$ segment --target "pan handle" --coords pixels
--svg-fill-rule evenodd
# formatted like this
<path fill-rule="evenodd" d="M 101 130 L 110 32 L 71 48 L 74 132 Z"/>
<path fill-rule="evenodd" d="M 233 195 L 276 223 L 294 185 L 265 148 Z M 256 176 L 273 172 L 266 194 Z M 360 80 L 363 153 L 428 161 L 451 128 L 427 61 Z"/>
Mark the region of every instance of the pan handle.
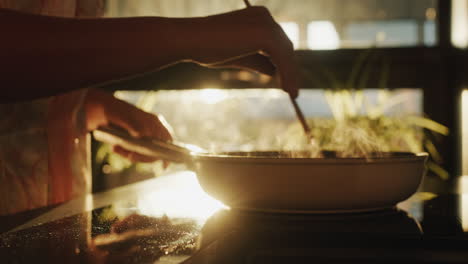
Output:
<path fill-rule="evenodd" d="M 133 137 L 125 131 L 121 129 L 113 127 L 100 127 L 92 132 L 95 139 L 102 142 L 120 146 L 128 150 L 144 155 L 156 158 L 179 163 L 189 163 L 191 160 L 191 151 L 183 147 L 170 143 L 147 138 L 137 138 Z"/>

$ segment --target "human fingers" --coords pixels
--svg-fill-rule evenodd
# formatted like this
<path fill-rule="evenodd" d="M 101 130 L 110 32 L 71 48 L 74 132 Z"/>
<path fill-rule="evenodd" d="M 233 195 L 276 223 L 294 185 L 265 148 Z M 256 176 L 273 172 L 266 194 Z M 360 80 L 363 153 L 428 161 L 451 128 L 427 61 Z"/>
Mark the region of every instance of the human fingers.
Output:
<path fill-rule="evenodd" d="M 108 104 L 105 110 L 108 122 L 115 125 L 123 128 L 129 132 L 133 137 L 147 137 L 167 141 L 172 141 L 171 129 L 167 122 L 163 118 L 162 116 L 157 116 L 142 110 L 132 105 L 114 98 L 114 101 Z"/>
<path fill-rule="evenodd" d="M 162 115 L 154 115 L 143 111 L 139 109 L 135 109 L 127 121 L 129 125 L 133 130 L 137 131 L 139 137 L 147 137 L 152 139 L 156 139 L 164 141 L 172 141 L 172 129 L 168 123 Z"/>
<path fill-rule="evenodd" d="M 265 48 L 262 50 L 270 59 L 276 68 L 276 74 L 280 87 L 287 92 L 294 98 L 298 97 L 299 87 L 301 82 L 300 79 L 301 78 L 299 69 L 295 54 L 293 45 L 285 33 L 280 26 L 276 24 L 271 31 L 272 36 L 270 37 L 270 41 L 265 44 Z"/>
<path fill-rule="evenodd" d="M 275 73 L 281 88 L 287 92 L 294 98 L 298 97 L 299 88 L 301 81 L 301 77 L 299 73 L 299 69 L 294 50 L 294 46 L 281 27 L 274 19 L 270 12 L 264 7 L 257 6 L 246 8 L 244 12 L 246 13 L 247 19 L 252 25 L 256 25 L 256 34 L 251 36 L 251 41 L 257 42 L 259 48 L 258 52 L 266 56 L 274 66 L 276 70 Z"/>
<path fill-rule="evenodd" d="M 282 89 L 289 93 L 292 97 L 297 97 L 299 88 L 299 80 L 298 67 L 296 63 L 293 45 L 278 23 L 274 19 L 265 7 L 257 6 L 253 6 L 248 8 L 214 16 L 207 17 L 200 20 L 198 25 L 200 30 L 187 32 L 188 35 L 192 34 L 191 41 L 192 52 L 189 56 L 189 60 L 197 63 L 203 66 L 212 67 L 218 65 L 226 65 L 240 59 L 242 60 L 253 54 L 265 55 L 264 62 L 267 57 L 274 67 L 276 76 Z M 236 24 L 231 22 L 236 20 Z"/>
<path fill-rule="evenodd" d="M 234 68 L 252 71 L 271 76 L 275 75 L 276 69 L 268 57 L 258 53 L 246 55 L 242 57 L 231 59 L 233 60 L 223 61 L 222 63 L 210 65 L 209 67 L 216 68 Z"/>
<path fill-rule="evenodd" d="M 131 135 L 135 137 L 151 137 L 163 140 L 170 140 L 172 139 L 169 125 L 162 118 L 146 112 L 126 102 L 115 97 L 110 93 L 96 89 L 90 89 L 88 92 L 84 102 L 84 107 L 86 111 L 87 125 L 87 129 L 91 131 L 101 126 L 114 125 L 124 129 Z"/>
<path fill-rule="evenodd" d="M 142 162 L 149 163 L 157 161 L 158 159 L 154 157 L 151 157 L 139 154 L 128 150 L 118 145 L 114 145 L 116 146 L 113 146 L 113 151 L 123 157 L 133 162 Z"/>
<path fill-rule="evenodd" d="M 299 94 L 300 82 L 300 76 L 298 68 L 296 63 L 295 58 L 293 53 L 287 54 L 287 50 L 285 54 L 280 51 L 270 50 L 271 54 L 272 54 L 273 60 L 277 69 L 276 76 L 278 79 L 279 86 L 288 93 L 289 93 L 292 98 L 296 98 Z"/>

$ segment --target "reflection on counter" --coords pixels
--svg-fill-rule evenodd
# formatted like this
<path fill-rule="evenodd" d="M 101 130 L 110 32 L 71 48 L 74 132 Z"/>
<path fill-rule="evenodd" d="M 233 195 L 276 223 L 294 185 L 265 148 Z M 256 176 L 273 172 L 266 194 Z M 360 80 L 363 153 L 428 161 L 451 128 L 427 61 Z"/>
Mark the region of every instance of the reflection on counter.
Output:
<path fill-rule="evenodd" d="M 137 206 L 141 214 L 151 216 L 161 216 L 165 215 L 170 217 L 183 218 L 194 218 L 202 225 L 207 218 L 220 209 L 227 207 L 204 192 L 199 184 L 196 174 L 190 171 L 181 171 L 160 179 L 161 189 L 157 192 L 150 193 L 138 199 Z"/>
<path fill-rule="evenodd" d="M 163 258 L 180 260 L 188 258 L 196 249 L 196 242 L 199 232 L 199 227 L 193 219 L 170 219 L 166 217 L 157 218 L 133 214 L 123 218 L 113 217 L 102 218 L 101 214 L 109 208 L 101 208 L 93 211 L 92 215 L 88 213 L 81 214 L 19 231 L 3 234 L 0 238 L 0 256 L 3 263 L 142 263 L 152 263 Z M 92 226 L 88 224 L 92 218 Z"/>
<path fill-rule="evenodd" d="M 104 263 L 151 263 L 163 257 L 174 257 L 178 258 L 182 257 L 186 258 L 195 251 L 197 238 L 199 233 L 199 228 L 195 221 L 187 219 L 171 219 L 166 216 L 157 218 L 134 214 L 123 218 L 109 222 L 109 231 L 103 234 L 95 235 L 92 240 L 91 247 L 95 256 L 98 253 L 105 256 Z M 104 223 L 100 223 L 102 228 Z"/>
<path fill-rule="evenodd" d="M 253 239 L 254 233 L 260 233 L 265 232 L 265 236 L 274 236 L 283 233 L 300 232 L 305 239 L 310 240 L 309 234 L 317 235 L 322 234 L 332 235 L 333 234 L 383 234 L 389 236 L 411 235 L 418 236 L 422 235 L 422 230 L 418 222 L 405 211 L 395 208 L 369 212 L 353 213 L 325 214 L 286 214 L 264 213 L 251 212 L 238 210 L 222 210 L 218 212 L 209 219 L 203 227 L 202 232 L 202 241 L 201 245 L 207 245 L 218 237 L 231 232 L 236 232 L 250 238 L 245 241 Z"/>
<path fill-rule="evenodd" d="M 205 194 L 199 185 L 195 174 L 190 171 L 179 171 L 164 176 L 112 190 L 79 198 L 52 209 L 48 212 L 12 231 L 0 235 L 0 258 L 3 263 L 28 263 L 32 262 L 51 263 L 148 263 L 170 261 L 177 263 L 189 257 L 196 248 L 197 237 L 204 222 L 216 211 L 227 207 Z M 93 201 L 93 208 L 81 206 L 84 201 Z"/>
<path fill-rule="evenodd" d="M 209 219 L 201 231 L 201 250 L 187 262 L 190 263 L 222 263 L 226 264 L 243 263 L 294 263 L 298 260 L 310 262 L 299 262 L 301 263 L 312 263 L 318 259 L 337 260 L 351 259 L 351 255 L 363 259 L 372 258 L 374 247 L 392 248 L 395 238 L 417 241 L 421 239 L 423 234 L 419 223 L 402 210 L 394 208 L 374 212 L 345 214 L 278 214 L 258 213 L 232 210 L 219 212 Z"/>

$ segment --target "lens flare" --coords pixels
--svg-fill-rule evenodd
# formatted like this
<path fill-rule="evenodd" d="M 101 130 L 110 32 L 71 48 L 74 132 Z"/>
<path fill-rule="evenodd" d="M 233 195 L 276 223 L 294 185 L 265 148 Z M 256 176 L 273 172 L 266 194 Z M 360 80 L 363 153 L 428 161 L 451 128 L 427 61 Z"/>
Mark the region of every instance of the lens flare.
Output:
<path fill-rule="evenodd" d="M 157 217 L 165 215 L 172 218 L 192 218 L 202 224 L 213 214 L 218 210 L 227 208 L 224 204 L 205 193 L 199 184 L 195 173 L 191 171 L 180 171 L 160 178 L 158 182 L 160 183 L 158 190 L 148 194 L 138 200 L 137 206 L 141 214 Z"/>

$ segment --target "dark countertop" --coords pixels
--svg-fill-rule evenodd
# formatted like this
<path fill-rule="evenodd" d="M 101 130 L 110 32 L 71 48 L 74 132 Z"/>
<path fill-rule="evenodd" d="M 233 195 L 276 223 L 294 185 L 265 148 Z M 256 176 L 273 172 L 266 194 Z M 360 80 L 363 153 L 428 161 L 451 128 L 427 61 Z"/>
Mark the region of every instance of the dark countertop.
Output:
<path fill-rule="evenodd" d="M 90 195 L 53 207 L 36 210 L 0 219 L 3 232 L 0 236 L 0 258 L 2 263 L 143 263 L 323 263 L 468 263 L 468 181 L 462 176 L 459 181 L 459 191 L 437 193 L 420 191 L 394 208 L 370 212 L 331 214 L 279 214 L 229 210 L 202 192 L 192 172 L 183 171 L 118 188 L 107 192 Z"/>

